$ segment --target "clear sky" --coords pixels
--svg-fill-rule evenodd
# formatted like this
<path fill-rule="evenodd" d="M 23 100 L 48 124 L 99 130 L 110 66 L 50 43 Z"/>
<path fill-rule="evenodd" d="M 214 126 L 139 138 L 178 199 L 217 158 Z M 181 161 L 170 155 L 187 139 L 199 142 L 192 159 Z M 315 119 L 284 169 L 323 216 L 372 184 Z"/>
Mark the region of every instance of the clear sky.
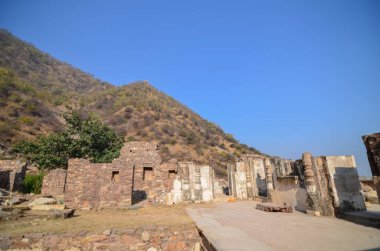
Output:
<path fill-rule="evenodd" d="M 193 1 L 37 1 L 1 0 L 0 5 L 0 26 L 53 56 L 115 85 L 127 84 L 136 80 L 148 80 L 152 85 L 183 103 L 207 119 L 216 123 L 239 140 L 269 154 L 296 159 L 301 157 L 302 152 L 309 151 L 316 155 L 355 155 L 360 175 L 371 175 L 361 135 L 380 132 L 380 1 L 357 0 L 329 1 Z"/>

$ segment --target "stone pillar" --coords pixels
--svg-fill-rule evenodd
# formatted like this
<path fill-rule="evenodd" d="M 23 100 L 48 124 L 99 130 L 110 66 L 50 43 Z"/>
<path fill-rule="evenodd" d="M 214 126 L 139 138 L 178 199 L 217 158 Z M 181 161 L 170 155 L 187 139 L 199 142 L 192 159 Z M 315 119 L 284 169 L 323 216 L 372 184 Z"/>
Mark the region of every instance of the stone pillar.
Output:
<path fill-rule="evenodd" d="M 373 177 L 374 183 L 377 193 L 378 198 L 380 198 L 380 133 L 376 133 L 374 134 L 362 136 L 365 145 L 367 150 L 367 154 L 371 170 Z"/>
<path fill-rule="evenodd" d="M 255 177 L 255 171 L 251 162 L 251 158 L 247 158 L 243 160 L 243 161 L 245 169 L 246 179 L 247 195 L 247 199 L 253 199 L 254 197 L 258 197 L 259 193 L 258 194 L 258 190 L 254 183 Z"/>
<path fill-rule="evenodd" d="M 229 193 L 228 195 L 236 198 L 237 197 L 236 184 L 236 178 L 235 180 L 236 174 L 236 168 L 235 164 L 228 164 L 228 175 L 229 189 Z"/>
<path fill-rule="evenodd" d="M 318 196 L 316 190 L 316 183 L 314 173 L 311 153 L 305 152 L 302 156 L 302 160 L 304 168 L 304 174 L 307 193 L 307 201 L 306 205 L 308 214 L 319 215 L 320 215 L 318 204 Z"/>
<path fill-rule="evenodd" d="M 269 158 L 265 158 L 264 161 L 265 170 L 266 180 L 267 195 L 268 199 L 272 201 L 273 187 L 272 171 L 272 167 Z"/>

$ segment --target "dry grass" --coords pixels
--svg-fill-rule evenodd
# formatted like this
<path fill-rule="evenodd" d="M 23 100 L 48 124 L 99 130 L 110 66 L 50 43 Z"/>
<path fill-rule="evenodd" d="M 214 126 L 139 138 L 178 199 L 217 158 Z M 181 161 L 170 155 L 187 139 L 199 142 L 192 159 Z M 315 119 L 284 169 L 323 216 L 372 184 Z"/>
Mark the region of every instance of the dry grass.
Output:
<path fill-rule="evenodd" d="M 107 229 L 130 228 L 135 228 L 149 226 L 155 226 L 178 227 L 189 224 L 194 224 L 192 220 L 186 213 L 185 209 L 186 205 L 175 205 L 171 206 L 146 206 L 142 208 L 131 210 L 122 210 L 112 209 L 93 211 L 77 210 L 74 217 L 67 219 L 48 219 L 40 212 L 28 211 L 26 216 L 14 221 L 6 222 L 0 222 L 0 235 L 20 235 L 28 233 L 69 233 L 85 231 L 89 232 L 100 233 Z M 209 207 L 213 205 L 201 204 L 199 205 L 190 205 L 190 207 Z"/>

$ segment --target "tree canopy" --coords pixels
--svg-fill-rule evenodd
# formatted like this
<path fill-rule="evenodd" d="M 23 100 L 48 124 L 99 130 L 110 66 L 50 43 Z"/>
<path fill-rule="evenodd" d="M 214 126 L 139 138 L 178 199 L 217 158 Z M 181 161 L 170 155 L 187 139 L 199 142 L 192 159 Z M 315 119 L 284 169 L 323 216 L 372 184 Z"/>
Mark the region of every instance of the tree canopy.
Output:
<path fill-rule="evenodd" d="M 62 132 L 56 133 L 52 133 L 46 136 L 41 136 L 34 140 L 30 141 L 23 141 L 18 143 L 13 146 L 13 151 L 22 155 L 42 169 L 67 168 L 68 158 L 87 158 L 96 163 L 102 163 L 111 162 L 114 158 L 119 156 L 121 148 L 123 144 L 123 139 L 119 136 L 109 127 L 103 124 L 99 119 L 94 116 L 90 116 L 87 118 L 82 118 L 76 111 L 63 115 L 66 121 L 66 129 Z"/>

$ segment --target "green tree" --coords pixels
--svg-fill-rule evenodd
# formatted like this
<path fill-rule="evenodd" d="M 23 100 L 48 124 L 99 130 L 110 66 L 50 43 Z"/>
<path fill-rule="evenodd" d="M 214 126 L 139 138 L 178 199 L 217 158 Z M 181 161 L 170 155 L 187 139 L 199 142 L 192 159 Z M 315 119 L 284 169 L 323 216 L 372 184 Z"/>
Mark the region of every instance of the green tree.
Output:
<path fill-rule="evenodd" d="M 98 163 L 111 162 L 114 158 L 119 156 L 121 148 L 123 144 L 123 139 L 117 135 L 112 129 L 102 123 L 95 117 L 91 116 L 85 119 L 79 116 L 78 112 L 74 112 L 63 115 L 66 121 L 66 129 L 62 132 L 39 137 L 35 140 L 31 141 L 23 141 L 13 146 L 13 151 L 22 155 L 35 164 L 41 169 L 67 168 L 67 163 L 69 158 L 87 158 L 94 162 Z"/>

